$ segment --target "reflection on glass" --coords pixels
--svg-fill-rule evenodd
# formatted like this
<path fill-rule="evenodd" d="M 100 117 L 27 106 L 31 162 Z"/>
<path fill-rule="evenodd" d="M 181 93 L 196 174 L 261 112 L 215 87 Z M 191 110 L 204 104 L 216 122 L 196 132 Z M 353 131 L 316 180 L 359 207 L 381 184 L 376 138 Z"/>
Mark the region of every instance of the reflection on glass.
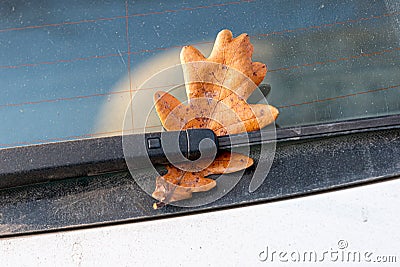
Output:
<path fill-rule="evenodd" d="M 5 1 L 0 4 L 0 86 L 2 94 L 0 101 L 0 147 L 5 147 L 100 136 L 121 134 L 124 114 L 130 98 L 144 81 L 156 72 L 179 62 L 179 52 L 182 45 L 192 44 L 206 54 L 210 51 L 215 36 L 221 29 L 228 28 L 236 35 L 245 32 L 250 35 L 254 44 L 254 60 L 266 63 L 270 70 L 264 82 L 271 84 L 272 90 L 268 102 L 280 108 L 280 116 L 277 122 L 281 127 L 327 122 L 400 113 L 400 69 L 399 65 L 400 43 L 400 6 L 396 0 L 371 1 L 355 0 L 308 0 L 295 2 L 278 0 L 266 1 L 257 0 L 235 1 L 143 1 L 127 2 L 45 1 Z M 140 114 L 140 105 L 133 110 Z M 152 101 L 153 96 L 149 95 L 147 101 Z"/>

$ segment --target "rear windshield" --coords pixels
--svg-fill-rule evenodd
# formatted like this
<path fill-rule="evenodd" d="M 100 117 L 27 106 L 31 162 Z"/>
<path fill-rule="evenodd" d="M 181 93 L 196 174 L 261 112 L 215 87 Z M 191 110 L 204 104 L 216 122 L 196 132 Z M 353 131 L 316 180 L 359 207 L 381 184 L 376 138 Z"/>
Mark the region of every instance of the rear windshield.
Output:
<path fill-rule="evenodd" d="M 216 1 L 97 1 L 1 1 L 0 6 L 0 148 L 111 135 L 121 135 L 124 115 L 130 98 L 152 74 L 179 62 L 179 53 L 182 46 L 192 44 L 207 55 L 218 32 L 223 29 L 230 29 L 235 36 L 248 32 L 254 45 L 253 59 L 267 64 L 269 70 L 263 83 L 270 84 L 272 89 L 267 101 L 280 109 L 280 115 L 276 123 L 281 127 L 295 126 L 393 114 L 400 114 L 400 3 L 395 0 L 376 1 L 354 0 L 339 0 L 323 1 L 315 0 L 293 1 L 274 0 Z M 140 113 L 140 104 L 132 111 Z M 152 101 L 153 97 L 149 90 L 148 101 Z"/>

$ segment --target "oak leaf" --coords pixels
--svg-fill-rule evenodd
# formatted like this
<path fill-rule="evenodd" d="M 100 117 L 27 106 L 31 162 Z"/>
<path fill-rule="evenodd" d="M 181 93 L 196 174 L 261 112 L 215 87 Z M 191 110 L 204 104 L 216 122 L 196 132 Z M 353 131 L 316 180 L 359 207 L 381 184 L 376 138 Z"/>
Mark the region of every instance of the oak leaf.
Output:
<path fill-rule="evenodd" d="M 198 172 L 189 172 L 181 170 L 171 165 L 166 166 L 168 172 L 166 175 L 158 177 L 156 181 L 156 188 L 152 196 L 164 203 L 168 203 L 191 198 L 193 192 L 202 192 L 210 190 L 216 186 L 216 181 L 205 177 L 209 176 L 209 175 L 233 173 L 249 167 L 253 164 L 253 160 L 247 156 L 237 153 L 224 151 L 219 153 L 212 163 L 209 166 Z"/>
<path fill-rule="evenodd" d="M 184 46 L 180 55 L 184 73 L 186 92 L 188 99 L 188 104 L 183 103 L 167 92 L 157 92 L 154 97 L 156 110 L 164 127 L 167 131 L 194 128 L 208 128 L 213 130 L 217 136 L 258 130 L 273 122 L 277 117 L 279 113 L 275 107 L 264 104 L 248 104 L 246 100 L 263 80 L 267 71 L 266 65 L 258 62 L 252 62 L 253 47 L 247 34 L 242 34 L 234 39 L 230 30 L 222 30 L 217 37 L 211 54 L 207 59 L 195 48 L 191 46 Z M 253 164 L 253 160 L 246 156 L 235 153 L 223 152 L 218 155 L 213 163 L 202 171 L 193 173 L 184 171 L 171 165 L 167 166 L 168 174 L 157 178 L 155 191 L 153 197 L 167 204 L 174 201 L 190 198 L 193 192 L 207 191 L 216 186 L 216 181 L 205 177 L 212 174 L 219 174 L 237 171 L 247 168 Z"/>

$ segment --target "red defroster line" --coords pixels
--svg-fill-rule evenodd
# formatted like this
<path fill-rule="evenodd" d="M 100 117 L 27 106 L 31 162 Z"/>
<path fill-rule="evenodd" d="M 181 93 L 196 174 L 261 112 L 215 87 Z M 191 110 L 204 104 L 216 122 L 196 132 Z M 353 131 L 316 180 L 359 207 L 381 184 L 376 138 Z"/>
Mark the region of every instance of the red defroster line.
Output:
<path fill-rule="evenodd" d="M 152 15 L 156 15 L 168 13 L 174 13 L 184 11 L 191 11 L 199 9 L 203 9 L 217 7 L 247 3 L 253 2 L 256 0 L 242 0 L 244 1 L 225 2 L 227 3 L 214 4 L 206 6 L 198 6 L 171 10 L 167 10 L 155 12 L 141 13 L 122 16 L 118 16 L 106 18 L 87 19 L 78 21 L 69 22 L 65 22 L 49 24 L 36 25 L 20 27 L 8 28 L 4 29 L 0 29 L 0 34 L 1 32 L 16 31 L 30 29 L 35 29 L 49 27 L 55 27 L 67 25 L 75 25 L 85 23 L 91 23 L 101 21 L 110 21 L 118 19 L 121 19 L 129 17 L 139 17 Z"/>
<path fill-rule="evenodd" d="M 395 12 L 382 15 L 343 21 L 307 27 L 302 28 L 290 29 L 268 33 L 262 34 L 252 35 L 253 38 L 263 37 L 267 37 L 273 35 L 278 35 L 300 31 L 304 31 L 323 28 L 336 26 L 340 25 L 344 25 L 348 23 L 353 23 L 386 17 L 392 16 L 400 14 L 400 12 Z M 41 62 L 35 63 L 31 63 L 16 65 L 8 65 L 0 66 L 0 68 L 7 69 L 12 69 L 22 67 L 31 67 L 39 65 L 48 64 L 66 63 L 70 62 L 88 60 L 93 59 L 97 59 L 111 57 L 120 56 L 123 54 L 127 54 L 127 52 L 122 52 L 124 53 L 118 54 L 99 55 L 93 56 L 76 58 L 72 59 L 60 60 Z M 135 54 L 148 53 L 167 50 L 177 48 L 181 48 L 186 45 L 180 45 L 178 46 L 161 47 L 152 49 L 145 49 L 137 51 L 130 52 L 130 54 Z M 211 41 L 206 41 L 204 42 L 199 42 L 191 45 L 197 45 L 214 43 Z M 125 18 L 126 16 L 121 17 Z"/>
<path fill-rule="evenodd" d="M 282 109 L 291 107 L 295 107 L 304 105 L 308 105 L 318 103 L 335 100 L 340 99 L 357 96 L 371 93 L 383 91 L 386 91 L 390 89 L 398 89 L 400 86 L 400 84 L 391 86 L 387 87 L 384 87 L 376 89 L 369 90 L 365 91 L 358 92 L 350 94 L 342 95 L 329 98 L 315 100 L 306 102 L 300 103 L 291 104 L 283 106 L 280 106 L 277 108 Z"/>
<path fill-rule="evenodd" d="M 398 15 L 400 14 L 400 12 L 394 12 L 392 13 L 388 13 L 380 15 L 372 16 L 368 17 L 364 17 L 356 19 L 351 19 L 343 21 L 324 24 L 319 25 L 315 25 L 307 27 L 304 27 L 292 29 L 288 29 L 264 34 L 259 34 L 252 37 L 267 37 L 273 35 L 278 35 L 295 32 L 300 31 L 305 31 L 315 29 L 327 28 L 336 26 L 341 25 L 345 25 L 351 23 L 356 23 L 361 21 L 365 21 L 387 17 Z"/>
<path fill-rule="evenodd" d="M 111 54 L 101 55 L 97 55 L 93 56 L 76 58 L 70 59 L 62 59 L 53 61 L 49 61 L 34 63 L 29 63 L 17 65 L 0 66 L 0 69 L 14 69 L 22 67 L 34 67 L 40 65 L 51 65 L 61 63 L 69 63 L 77 61 L 84 61 L 92 59 L 98 59 L 112 57 L 121 56 L 122 54 L 126 54 L 126 52 L 124 52 L 120 54 L 114 54 L 116 53 Z"/>
<path fill-rule="evenodd" d="M 88 95 L 77 96 L 60 98 L 52 99 L 41 100 L 35 101 L 31 101 L 19 103 L 6 104 L 0 105 L 0 108 L 7 107 L 14 107 L 26 105 L 31 105 L 45 103 L 49 103 L 63 101 L 68 101 L 88 98 L 106 96 L 116 94 L 127 93 L 131 92 L 129 90 L 125 90 L 125 91 L 112 92 L 104 93 L 100 93 L 96 94 Z"/>
<path fill-rule="evenodd" d="M 383 50 L 384 51 L 380 51 L 368 53 L 363 53 L 359 55 L 349 56 L 351 57 L 345 57 L 337 59 L 333 59 L 325 61 L 316 62 L 297 65 L 286 67 L 269 70 L 270 74 L 272 72 L 285 71 L 294 69 L 298 69 L 304 67 L 310 67 L 318 65 L 324 65 L 328 63 L 336 63 L 342 61 L 348 61 L 354 59 L 359 59 L 359 58 L 375 56 L 393 52 L 396 51 L 400 51 L 400 46 L 396 48 Z"/>
<path fill-rule="evenodd" d="M 31 105 L 45 103 L 50 103 L 62 101 L 70 101 L 79 99 L 83 99 L 95 97 L 100 97 L 113 95 L 120 94 L 129 93 L 131 92 L 130 88 L 129 90 L 126 90 L 111 92 L 94 94 L 90 95 L 75 96 L 71 97 L 67 97 L 51 99 L 40 100 L 36 101 L 32 101 L 17 103 L 6 104 L 0 105 L 0 108 L 9 107 L 14 107 L 26 105 Z M 155 87 L 151 87 L 136 89 L 132 89 L 132 92 L 144 90 L 150 90 L 159 88 L 163 88 L 177 86 L 177 84 L 172 84 L 170 85 L 161 86 Z"/>

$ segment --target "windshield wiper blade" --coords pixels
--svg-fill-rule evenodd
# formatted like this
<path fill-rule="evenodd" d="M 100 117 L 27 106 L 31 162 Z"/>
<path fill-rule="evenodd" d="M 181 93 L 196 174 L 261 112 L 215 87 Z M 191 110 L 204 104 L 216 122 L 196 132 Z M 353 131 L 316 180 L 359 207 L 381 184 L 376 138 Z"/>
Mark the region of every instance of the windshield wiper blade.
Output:
<path fill-rule="evenodd" d="M 359 133 L 370 131 L 375 131 L 389 129 L 400 128 L 400 115 L 390 115 L 371 118 L 356 119 L 338 122 L 317 124 L 282 128 L 277 128 L 275 136 L 270 130 L 264 131 L 264 130 L 227 136 L 218 137 L 219 147 L 221 149 L 227 149 L 227 148 L 261 144 L 262 143 L 278 142 L 297 141 L 306 140 L 312 138 L 320 138 L 336 136 Z M 269 140 L 268 137 L 272 137 Z"/>
<path fill-rule="evenodd" d="M 0 149 L 0 189 L 52 181 L 67 178 L 100 174 L 127 170 L 121 136 L 95 138 L 28 146 Z M 276 138 L 276 142 L 301 141 L 312 139 L 390 129 L 400 128 L 400 115 L 391 115 L 389 116 L 360 119 L 330 123 L 276 129 Z M 261 131 L 219 137 L 215 139 L 219 149 L 228 149 L 232 147 L 250 146 L 262 143 L 275 142 L 275 139 L 263 139 L 262 136 L 274 136 L 266 134 Z M 157 155 L 149 155 L 153 163 L 163 163 L 163 157 L 157 159 Z M 189 151 L 195 159 L 197 151 Z M 210 138 L 209 131 L 206 137 Z"/>

